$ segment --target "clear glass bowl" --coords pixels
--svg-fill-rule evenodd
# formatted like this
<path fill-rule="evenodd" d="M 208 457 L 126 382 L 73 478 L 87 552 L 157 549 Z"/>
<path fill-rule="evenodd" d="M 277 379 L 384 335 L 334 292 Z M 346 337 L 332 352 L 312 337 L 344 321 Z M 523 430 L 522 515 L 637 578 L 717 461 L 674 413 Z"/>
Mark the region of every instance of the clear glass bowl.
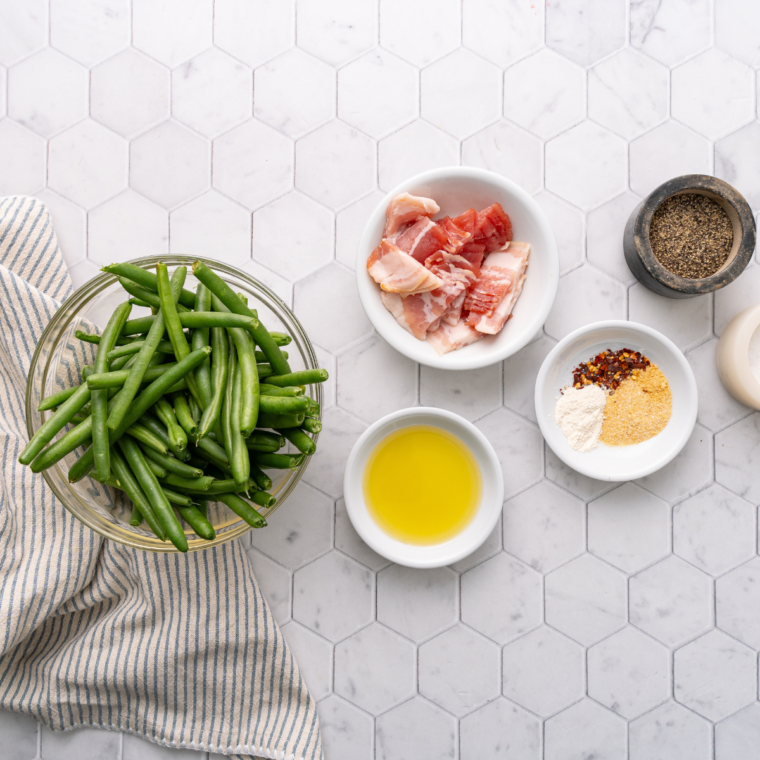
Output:
<path fill-rule="evenodd" d="M 54 315 L 43 333 L 33 356 L 26 388 L 26 415 L 28 432 L 31 438 L 52 412 L 37 412 L 41 399 L 80 381 L 81 366 L 94 360 L 94 346 L 80 343 L 74 334 L 77 329 L 102 331 L 115 306 L 128 297 L 113 275 L 104 273 L 85 284 L 68 299 Z M 151 551 L 176 552 L 172 543 L 159 541 L 146 526 L 134 527 L 129 524 L 131 504 L 123 493 L 102 485 L 88 477 L 72 485 L 67 478 L 68 469 L 84 449 L 80 449 L 43 472 L 43 476 L 65 508 L 90 528 L 107 538 L 130 547 Z M 317 362 L 313 347 L 299 321 L 283 301 L 264 285 L 241 270 L 213 260 L 201 259 L 234 289 L 247 297 L 249 305 L 257 310 L 260 318 L 268 329 L 288 333 L 292 339 L 287 349 L 292 370 L 316 368 Z M 252 528 L 222 504 L 210 502 L 208 515 L 217 533 L 213 542 L 200 539 L 186 526 L 186 531 L 190 551 L 211 547 L 241 536 Z M 307 456 L 297 470 L 272 470 L 268 472 L 273 482 L 271 492 L 278 500 L 273 508 L 258 510 L 267 518 L 282 506 L 301 478 L 311 459 Z M 186 287 L 194 289 L 198 281 L 192 276 L 192 263 L 199 258 L 173 254 L 137 259 L 130 262 L 146 269 L 152 269 L 161 260 L 171 269 L 182 264 L 188 267 Z M 322 398 L 320 385 L 307 387 L 308 394 L 321 405 Z M 149 314 L 147 310 L 134 306 L 131 317 Z"/>

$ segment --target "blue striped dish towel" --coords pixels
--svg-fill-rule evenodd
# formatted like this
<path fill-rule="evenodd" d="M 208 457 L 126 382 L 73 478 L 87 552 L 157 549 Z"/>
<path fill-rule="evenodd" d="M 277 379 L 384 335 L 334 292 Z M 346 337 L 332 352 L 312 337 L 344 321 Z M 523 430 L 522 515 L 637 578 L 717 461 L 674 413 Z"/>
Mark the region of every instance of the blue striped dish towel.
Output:
<path fill-rule="evenodd" d="M 316 706 L 258 588 L 242 546 L 237 541 L 186 555 L 137 551 L 103 539 L 68 513 L 41 477 L 16 461 L 27 440 L 24 407 L 26 377 L 37 340 L 58 306 L 71 292 L 71 284 L 45 205 L 31 197 L 11 197 L 0 200 L 0 564 L 0 708 L 29 714 L 57 731 L 84 726 L 135 733 L 161 745 L 281 760 L 317 760 L 322 757 Z"/>

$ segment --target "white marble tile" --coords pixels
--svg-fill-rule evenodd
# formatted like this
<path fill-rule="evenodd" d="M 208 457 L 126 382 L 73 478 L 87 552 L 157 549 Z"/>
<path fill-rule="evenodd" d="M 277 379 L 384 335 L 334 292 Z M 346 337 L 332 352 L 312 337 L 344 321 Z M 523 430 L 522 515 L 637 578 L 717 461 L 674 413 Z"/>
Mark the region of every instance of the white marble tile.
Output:
<path fill-rule="evenodd" d="M 52 0 L 50 4 L 50 44 L 82 64 L 91 67 L 110 57 L 128 46 L 130 42 L 131 20 L 130 0 Z"/>
<path fill-rule="evenodd" d="M 586 255 L 591 264 L 625 284 L 633 283 L 635 279 L 625 260 L 623 250 L 623 230 L 628 219 L 633 210 L 641 201 L 640 197 L 627 191 L 588 213 L 586 223 Z"/>
<path fill-rule="evenodd" d="M 373 598 L 374 576 L 368 569 L 339 553 L 333 551 L 296 572 L 294 578 L 293 618 L 333 642 L 340 641 L 370 623 L 373 617 Z M 349 598 L 352 604 L 345 604 Z"/>
<path fill-rule="evenodd" d="M 714 485 L 674 507 L 674 534 L 673 547 L 676 554 L 709 573 L 717 575 L 751 558 L 756 552 L 756 509 L 754 505 L 740 498 L 718 485 Z"/>
<path fill-rule="evenodd" d="M 403 0 L 380 0 L 380 43 L 385 48 L 413 64 L 422 67 L 441 57 L 457 47 L 460 41 L 461 14 L 460 3 L 455 0 L 417 0 L 414 13 L 410 13 L 409 5 Z"/>
<path fill-rule="evenodd" d="M 8 98 L 8 116 L 44 137 L 50 137 L 86 117 L 88 113 L 88 73 L 86 68 L 51 48 L 46 48 L 9 69 L 7 78 Z"/>
<path fill-rule="evenodd" d="M 290 620 L 292 603 L 291 573 L 281 565 L 275 562 L 256 549 L 248 547 L 246 552 L 258 585 L 267 602 L 277 623 L 281 626 Z"/>
<path fill-rule="evenodd" d="M 417 120 L 379 142 L 378 149 L 378 175 L 380 187 L 388 192 L 409 176 L 439 167 L 459 164 L 459 148 L 456 140 L 422 120 Z"/>
<path fill-rule="evenodd" d="M 760 6 L 754 3 L 745 3 L 740 0 L 721 0 L 715 7 L 715 45 L 733 57 L 757 69 L 760 65 L 760 41 L 754 32 L 760 23 Z"/>
<path fill-rule="evenodd" d="M 352 525 L 347 513 L 344 500 L 340 499 L 336 502 L 335 535 L 335 547 L 339 550 L 373 570 L 378 571 L 391 564 L 388 560 L 376 553 L 362 540 Z M 378 581 L 378 605 L 380 597 L 380 585 Z"/>
<path fill-rule="evenodd" d="M 335 244 L 337 260 L 350 269 L 354 269 L 357 261 L 357 253 L 361 236 L 368 219 L 380 201 L 385 197 L 385 193 L 375 189 L 369 194 L 338 212 L 336 216 Z"/>
<path fill-rule="evenodd" d="M 630 139 L 653 127 L 667 118 L 669 107 L 669 73 L 667 69 L 646 56 L 627 48 L 602 61 L 590 70 L 588 81 L 588 114 L 590 118 L 625 138 Z"/>
<path fill-rule="evenodd" d="M 585 507 L 579 500 L 547 481 L 542 482 L 505 502 L 503 510 L 503 541 L 505 550 L 540 572 L 545 573 L 550 571 L 581 554 L 585 550 L 586 533 Z"/>
<path fill-rule="evenodd" d="M 272 270 L 265 267 L 256 261 L 250 259 L 236 266 L 252 276 L 271 290 L 278 296 L 292 309 L 293 300 L 293 287 L 291 283 Z M 324 366 L 331 373 L 328 382 L 323 384 L 323 394 L 328 386 L 332 387 L 334 383 L 334 367 L 328 366 L 327 359 L 322 359 L 317 351 L 319 366 Z M 330 405 L 323 395 L 323 409 Z"/>
<path fill-rule="evenodd" d="M 48 7 L 49 3 L 45 0 L 28 0 L 30 2 L 6 4 L 2 10 L 2 25 L 5 32 L 0 38 L 0 63 L 9 66 L 44 46 L 48 39 L 49 22 L 48 17 Z"/>
<path fill-rule="evenodd" d="M 91 728 L 81 728 L 67 732 L 56 732 L 44 725 L 41 729 L 41 756 L 53 758 L 76 758 L 80 760 L 102 760 L 102 758 L 117 758 L 121 742 L 121 737 L 117 732 L 100 730 Z"/>
<path fill-rule="evenodd" d="M 123 734 L 122 760 L 197 760 L 204 757 L 193 750 L 171 748 L 155 744 L 135 735 Z M 219 760 L 222 756 L 213 754 L 209 756 L 214 760 Z M 110 760 L 110 758 L 103 757 L 98 760 Z M 114 758 L 119 758 L 118 751 Z"/>
<path fill-rule="evenodd" d="M 333 518 L 333 507 L 332 500 L 302 482 L 288 498 L 287 502 L 279 509 L 277 519 L 272 519 L 266 531 L 252 531 L 251 536 L 252 546 L 291 570 L 301 567 L 329 551 L 332 544 Z"/>
<path fill-rule="evenodd" d="M 756 700 L 757 696 L 757 658 L 753 651 L 720 631 L 714 630 L 676 651 L 674 655 L 674 692 L 676 700 L 703 716 L 714 721 L 721 720 Z"/>
<path fill-rule="evenodd" d="M 542 144 L 537 138 L 504 120 L 502 120 L 478 132 L 464 141 L 462 147 L 462 161 L 464 165 L 484 168 L 503 175 L 516 183 L 531 194 L 538 192 L 542 183 Z"/>
<path fill-rule="evenodd" d="M 317 453 L 313 456 L 311 464 L 304 476 L 304 480 L 336 498 L 342 494 L 343 475 L 347 459 L 351 449 L 366 426 L 336 407 L 323 412 L 322 418 L 323 429 L 320 435 Z"/>
<path fill-rule="evenodd" d="M 588 210 L 610 199 L 626 189 L 627 158 L 625 143 L 614 134 L 590 121 L 586 121 L 548 142 L 546 148 L 545 181 L 547 189 L 575 204 Z"/>
<path fill-rule="evenodd" d="M 317 362 L 318 366 L 327 370 L 329 374 L 328 380 L 321 384 L 322 394 L 322 411 L 335 406 L 336 402 L 337 370 L 336 372 L 337 361 L 333 355 L 319 346 L 312 344 L 317 358 Z M 291 296 L 290 301 L 290 306 L 292 309 L 293 299 Z"/>
<path fill-rule="evenodd" d="M 461 580 L 461 617 L 464 622 L 500 644 L 504 644 L 541 625 L 543 614 L 541 578 L 539 574 L 502 552 L 463 574 Z"/>
<path fill-rule="evenodd" d="M 459 614 L 458 591 L 458 579 L 455 573 L 447 568 L 420 570 L 394 565 L 379 573 L 377 579 L 377 619 L 402 635 L 418 643 L 455 624 Z"/>
<path fill-rule="evenodd" d="M 371 326 L 362 308 L 356 292 L 354 274 L 336 264 L 331 264 L 308 278 L 296 284 L 294 302 L 299 318 L 305 326 L 312 340 L 329 351 L 338 351 L 366 336 L 371 333 Z M 324 310 L 320 304 L 322 298 L 340 298 L 341 309 Z"/>
<path fill-rule="evenodd" d="M 720 628 L 754 649 L 760 649 L 760 560 L 756 557 L 750 561 L 720 578 L 716 582 L 716 625 Z"/>
<path fill-rule="evenodd" d="M 548 47 L 586 67 L 624 46 L 626 39 L 626 9 L 624 0 L 555 0 L 546 6 L 546 43 Z"/>
<path fill-rule="evenodd" d="M 219 259 L 235 266 L 245 263 L 251 257 L 251 213 L 213 189 L 174 210 L 170 216 L 170 236 L 171 250 L 195 256 L 208 256 Z"/>
<path fill-rule="evenodd" d="M 760 428 L 760 415 L 753 413 L 716 436 L 715 448 L 716 466 L 716 480 L 740 495 L 754 502 L 758 502 L 758 486 L 753 476 L 760 456 L 760 449 L 757 443 L 757 433 Z"/>
<path fill-rule="evenodd" d="M 331 696 L 319 702 L 318 709 L 323 749 L 326 757 L 336 760 L 370 760 L 374 757 L 373 744 L 374 733 L 373 718 L 336 696 Z"/>
<path fill-rule="evenodd" d="M 282 626 L 281 630 L 303 676 L 311 696 L 318 701 L 328 696 L 332 692 L 333 672 L 333 648 L 331 644 L 296 622 L 292 621 Z"/>
<path fill-rule="evenodd" d="M 335 66 L 345 63 L 374 46 L 377 42 L 377 23 L 378 13 L 377 0 L 333 0 L 329 3 L 314 2 L 314 0 L 297 0 L 297 45 L 319 58 Z"/>
<path fill-rule="evenodd" d="M 213 137 L 226 131 L 250 117 L 252 110 L 253 89 L 252 72 L 248 67 L 215 48 L 211 48 L 172 70 L 172 114 L 176 119 L 208 137 Z"/>
<path fill-rule="evenodd" d="M 733 185 L 742 193 L 753 208 L 760 208 L 760 182 L 757 175 L 760 170 L 760 126 L 756 121 L 719 141 L 715 145 L 715 175 Z"/>
<path fill-rule="evenodd" d="M 669 120 L 646 134 L 632 141 L 629 148 L 630 174 L 630 184 L 632 189 L 642 196 L 646 196 L 662 183 L 674 177 L 685 174 L 711 174 L 711 147 L 709 141 L 691 129 L 673 120 Z"/>
<path fill-rule="evenodd" d="M 381 716 L 376 721 L 376 760 L 443 760 L 447 758 L 457 758 L 456 732 L 457 724 L 455 718 L 420 697 L 416 697 Z"/>
<path fill-rule="evenodd" d="M 466 49 L 459 49 L 422 70 L 420 83 L 421 91 L 421 115 L 437 127 L 461 139 L 476 132 L 497 119 L 501 110 L 501 80 L 499 69 Z M 449 95 L 445 100 L 439 96 L 444 90 Z M 454 108 L 450 107 L 452 100 L 458 105 Z"/>
<path fill-rule="evenodd" d="M 301 279 L 328 262 L 332 258 L 334 217 L 331 212 L 301 193 L 296 191 L 287 194 L 255 211 L 253 217 L 253 258 L 292 281 Z M 298 220 L 297 225 L 292 222 Z"/>
<path fill-rule="evenodd" d="M 71 266 L 85 257 L 87 253 L 87 219 L 84 210 L 52 190 L 47 188 L 36 193 L 36 197 L 45 203 L 52 220 L 60 249 L 67 266 Z"/>
<path fill-rule="evenodd" d="M 721 335 L 731 320 L 740 312 L 758 302 L 757 294 L 760 287 L 760 266 L 750 263 L 740 277 L 730 284 L 715 293 L 714 316 L 714 331 L 717 336 Z"/>
<path fill-rule="evenodd" d="M 128 173 L 128 143 L 93 120 L 86 119 L 50 140 L 48 147 L 48 186 L 86 209 L 90 209 L 126 188 Z"/>
<path fill-rule="evenodd" d="M 582 644 L 590 645 L 608 636 L 615 631 L 624 627 L 626 620 L 626 580 L 623 574 L 587 553 L 547 575 L 545 579 L 545 610 L 546 622 Z"/>
<path fill-rule="evenodd" d="M 15 713 L 2 710 L 0 714 L 0 734 L 3 738 L 5 749 L 9 754 L 8 760 L 30 760 L 38 756 L 38 732 L 39 726 L 36 720 L 30 716 L 19 713 Z"/>
<path fill-rule="evenodd" d="M 5 116 L 6 112 L 7 100 L 6 96 L 7 90 L 7 72 L 4 67 L 0 66 L 0 117 Z"/>
<path fill-rule="evenodd" d="M 292 142 L 275 131 L 257 121 L 250 120 L 215 140 L 213 146 L 213 186 L 222 192 L 251 209 L 256 209 L 286 193 L 293 185 L 294 150 Z"/>
<path fill-rule="evenodd" d="M 588 695 L 627 719 L 631 719 L 639 716 L 665 701 L 670 695 L 669 671 L 670 665 L 668 652 L 663 646 L 632 627 L 628 627 L 588 649 Z"/>
<path fill-rule="evenodd" d="M 464 0 L 462 7 L 462 41 L 465 46 L 499 66 L 504 68 L 541 47 L 544 40 L 543 27 L 544 7 L 539 3 L 504 3 L 497 0 Z"/>
<path fill-rule="evenodd" d="M 545 49 L 532 56 L 508 68 L 504 76 L 504 114 L 507 118 L 543 138 L 550 137 L 580 122 L 585 117 L 585 76 L 582 69 L 550 50 Z M 535 86 L 535 82 L 542 82 L 540 87 Z"/>
<path fill-rule="evenodd" d="M 503 693 L 508 698 L 542 717 L 549 717 L 581 699 L 585 692 L 585 660 L 583 648 L 550 628 L 544 626 L 505 646 L 503 653 Z"/>
<path fill-rule="evenodd" d="M 417 70 L 397 57 L 380 48 L 376 48 L 338 71 L 338 117 L 374 138 L 379 139 L 413 120 L 418 114 L 418 86 L 419 74 Z"/>
<path fill-rule="evenodd" d="M 167 209 L 174 208 L 208 188 L 210 183 L 210 142 L 172 120 L 163 123 L 132 141 L 130 149 L 130 183 L 131 187 Z"/>
<path fill-rule="evenodd" d="M 712 741 L 710 724 L 689 710 L 673 702 L 669 702 L 644 715 L 629 724 L 629 760 L 697 760 L 712 760 Z"/>
<path fill-rule="evenodd" d="M 500 517 L 496 525 L 491 533 L 480 547 L 471 554 L 448 567 L 459 573 L 463 573 L 501 552 L 502 548 L 502 518 Z"/>
<path fill-rule="evenodd" d="M 125 137 L 130 137 L 168 118 L 170 114 L 170 73 L 167 68 L 131 48 L 122 52 L 92 69 L 90 73 L 90 108 L 92 118 Z"/>
<path fill-rule="evenodd" d="M 760 705 L 756 702 L 715 725 L 715 760 L 731 760 L 735 758 L 750 758 L 760 744 Z"/>
<path fill-rule="evenodd" d="M 497 757 L 503 760 L 538 760 L 541 756 L 540 748 L 541 726 L 538 720 L 521 709 L 500 698 L 493 701 L 467 716 L 460 721 L 460 736 L 459 757 L 463 760 L 480 760 L 484 758 Z"/>
<path fill-rule="evenodd" d="M 419 650 L 419 693 L 452 713 L 461 717 L 497 697 L 500 691 L 500 679 L 498 673 L 500 657 L 499 648 L 492 642 L 486 640 L 464 626 L 457 625 L 421 646 Z"/>
<path fill-rule="evenodd" d="M 578 328 L 595 321 L 611 319 L 626 319 L 626 290 L 621 283 L 588 266 L 584 266 L 570 272 L 561 278 L 556 299 L 544 327 L 551 337 L 559 340 Z M 593 293 L 593 299 L 578 298 L 578 293 Z"/>
<path fill-rule="evenodd" d="M 692 127 L 701 134 L 713 139 L 737 129 L 751 121 L 754 116 L 754 73 L 750 68 L 720 51 L 712 49 L 676 68 L 672 74 L 671 108 L 673 117 Z M 694 97 L 695 90 L 700 93 L 699 99 Z"/>
<path fill-rule="evenodd" d="M 212 36 L 213 0 L 165 0 L 159 4 L 149 0 L 132 0 L 132 44 L 136 47 L 167 66 L 176 67 L 212 45 Z"/>
<path fill-rule="evenodd" d="M 668 65 L 676 64 L 708 46 L 710 41 L 712 10 L 709 0 L 663 0 L 657 3 L 650 0 L 632 0 L 630 7 L 630 42 L 631 46 Z"/>
<path fill-rule="evenodd" d="M 627 754 L 626 731 L 625 721 L 587 698 L 545 722 L 544 735 L 544 760 L 567 760 L 571 758 L 597 758 L 605 760 L 624 760 Z"/>
<path fill-rule="evenodd" d="M 357 130 L 338 120 L 333 120 L 296 142 L 295 186 L 311 197 L 337 210 L 369 193 L 376 185 L 376 169 L 375 165 L 376 147 L 375 142 Z"/>
<path fill-rule="evenodd" d="M 254 70 L 254 114 L 257 118 L 289 136 L 297 138 L 333 118 L 335 111 L 336 74 L 331 67 L 299 49 L 294 48 Z"/>
<path fill-rule="evenodd" d="M 584 230 L 583 215 L 578 209 L 549 192 L 543 191 L 536 195 L 535 199 L 546 215 L 552 227 L 559 252 L 560 274 L 564 274 L 582 263 L 584 246 Z"/>
<path fill-rule="evenodd" d="M 214 44 L 251 66 L 256 67 L 284 51 L 293 44 L 295 37 L 295 0 L 282 0 L 274 4 L 268 0 L 214 0 Z"/>
<path fill-rule="evenodd" d="M 674 501 L 697 491 L 712 480 L 712 435 L 704 428 L 697 424 L 689 440 L 683 450 L 667 465 L 658 471 L 637 481 L 635 481 L 656 495 L 668 501 Z"/>
<path fill-rule="evenodd" d="M 499 406 L 501 399 L 501 365 L 497 364 L 489 367 L 467 371 L 448 371 L 420 366 L 420 403 L 424 406 L 443 408 L 461 415 L 470 420 L 476 420 Z"/>
<path fill-rule="evenodd" d="M 629 582 L 629 619 L 631 623 L 670 647 L 676 647 L 708 630 L 713 625 L 713 599 L 711 578 L 676 556 L 671 556 L 631 578 Z"/>
<path fill-rule="evenodd" d="M 540 479 L 542 471 L 541 437 L 539 431 L 521 418 L 503 409 L 500 409 L 477 421 L 477 426 L 493 444 L 500 461 L 504 477 L 504 494 L 507 499 Z"/>
<path fill-rule="evenodd" d="M 536 422 L 534 397 L 535 391 L 535 378 L 542 363 L 556 342 L 547 336 L 541 335 L 538 339 L 532 342 L 504 363 L 504 405 L 532 422 Z"/>
<path fill-rule="evenodd" d="M 416 655 L 414 646 L 380 624 L 373 623 L 337 645 L 335 649 L 335 693 L 373 714 L 382 713 L 414 695 L 416 691 Z"/>
<path fill-rule="evenodd" d="M 72 282 L 72 288 L 77 289 L 96 276 L 100 274 L 100 270 L 98 266 L 86 258 L 67 268 Z"/>
<path fill-rule="evenodd" d="M 614 487 L 614 484 L 604 481 L 596 480 L 580 474 L 566 465 L 554 454 L 547 444 L 545 447 L 546 475 L 548 479 L 556 483 L 584 500 L 590 500 L 604 493 Z"/>
<path fill-rule="evenodd" d="M 158 255 L 169 251 L 169 225 L 167 211 L 132 190 L 126 190 L 89 212 L 87 225 L 88 257 L 98 263 L 104 265 L 115 262 L 132 260 L 141 256 Z"/>

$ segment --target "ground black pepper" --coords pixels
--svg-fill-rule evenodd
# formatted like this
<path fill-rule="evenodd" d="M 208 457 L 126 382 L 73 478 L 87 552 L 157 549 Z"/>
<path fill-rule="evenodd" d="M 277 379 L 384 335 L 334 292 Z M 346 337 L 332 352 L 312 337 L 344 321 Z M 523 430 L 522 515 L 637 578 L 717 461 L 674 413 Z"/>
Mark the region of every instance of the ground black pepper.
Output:
<path fill-rule="evenodd" d="M 667 198 L 655 211 L 650 227 L 649 238 L 652 251 L 659 262 L 668 270 L 681 277 L 691 279 L 702 279 L 716 273 L 726 261 L 733 243 L 733 227 L 725 210 L 711 198 L 697 193 L 684 193 Z"/>

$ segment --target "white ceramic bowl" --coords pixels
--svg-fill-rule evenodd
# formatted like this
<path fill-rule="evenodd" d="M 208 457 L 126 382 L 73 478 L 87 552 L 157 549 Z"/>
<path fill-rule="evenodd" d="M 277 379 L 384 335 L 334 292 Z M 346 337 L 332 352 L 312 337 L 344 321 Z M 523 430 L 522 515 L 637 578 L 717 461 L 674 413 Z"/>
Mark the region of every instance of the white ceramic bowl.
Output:
<path fill-rule="evenodd" d="M 412 360 L 429 366 L 450 370 L 466 370 L 492 365 L 510 356 L 525 346 L 541 328 L 552 306 L 556 293 L 559 275 L 558 251 L 551 227 L 542 210 L 531 196 L 512 181 L 490 171 L 468 167 L 445 167 L 414 176 L 393 189 L 377 206 L 367 222 L 359 246 L 356 269 L 358 290 L 365 311 L 376 330 L 394 348 Z M 472 206 L 478 210 L 498 201 L 511 218 L 514 239 L 531 243 L 531 251 L 525 284 L 511 318 L 498 335 L 484 338 L 476 343 L 440 357 L 426 341 L 420 341 L 399 325 L 380 300 L 380 288 L 367 272 L 366 262 L 373 249 L 379 244 L 385 222 L 386 209 L 392 197 L 403 192 L 434 198 L 442 210 L 438 216 L 456 216 Z"/>
<path fill-rule="evenodd" d="M 353 447 L 347 463 L 344 478 L 344 497 L 349 518 L 362 539 L 377 553 L 398 564 L 418 568 L 429 568 L 449 565 L 469 555 L 482 545 L 493 530 L 501 513 L 503 500 L 503 477 L 499 461 L 493 448 L 484 435 L 472 424 L 458 415 L 436 408 L 419 407 L 401 410 L 388 415 L 368 428 Z M 367 459 L 378 443 L 390 433 L 412 425 L 428 425 L 441 428 L 456 436 L 470 449 L 480 468 L 482 483 L 481 501 L 474 517 L 464 530 L 446 542 L 430 545 L 414 545 L 399 541 L 380 528 L 368 511 L 363 492 L 363 474 Z"/>
<path fill-rule="evenodd" d="M 582 327 L 561 340 L 544 360 L 536 379 L 535 400 L 537 418 L 542 434 L 555 454 L 570 467 L 583 474 L 596 479 L 610 481 L 628 481 L 648 475 L 662 468 L 680 452 L 691 435 L 696 420 L 698 403 L 696 382 L 691 368 L 681 351 L 667 337 L 644 325 L 623 321 L 604 321 Z M 627 348 L 640 351 L 665 374 L 672 392 L 672 415 L 664 430 L 656 436 L 639 444 L 623 447 L 608 447 L 602 444 L 590 452 L 582 453 L 572 449 L 563 433 L 554 420 L 554 410 L 560 389 L 572 383 L 572 370 L 581 362 L 587 361 L 597 353 L 605 349 L 617 350 Z"/>

